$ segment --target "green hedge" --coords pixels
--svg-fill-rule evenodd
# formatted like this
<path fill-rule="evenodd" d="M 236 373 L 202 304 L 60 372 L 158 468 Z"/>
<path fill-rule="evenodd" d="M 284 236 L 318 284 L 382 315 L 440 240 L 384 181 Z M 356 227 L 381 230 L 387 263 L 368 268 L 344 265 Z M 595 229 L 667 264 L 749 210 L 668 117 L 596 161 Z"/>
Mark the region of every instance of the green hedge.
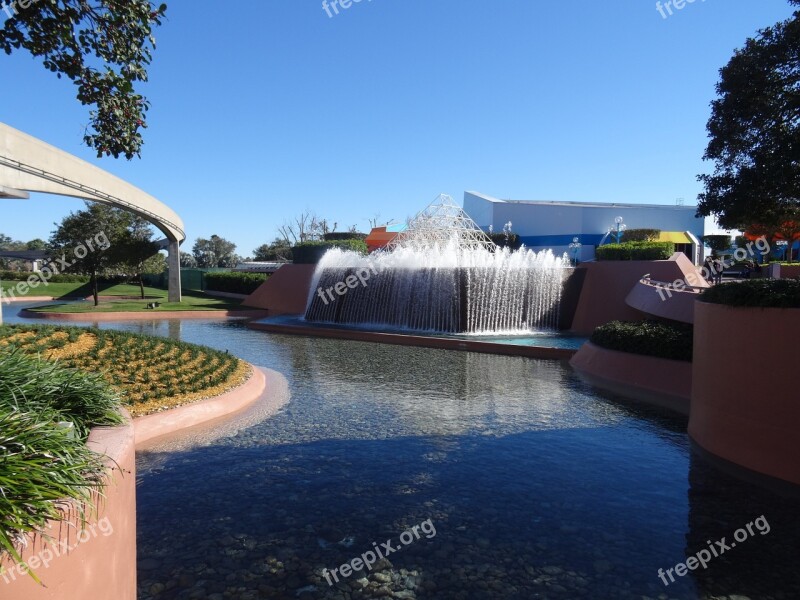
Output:
<path fill-rule="evenodd" d="M 598 261 L 621 261 L 644 260 L 665 260 L 670 258 L 675 252 L 675 244 L 671 242 L 625 242 L 618 244 L 609 244 L 596 248 L 595 254 Z"/>
<path fill-rule="evenodd" d="M 512 233 L 507 236 L 503 233 L 494 233 L 489 235 L 490 239 L 500 248 L 508 247 L 508 248 L 513 251 L 517 250 L 523 245 L 518 234 Z"/>
<path fill-rule="evenodd" d="M 693 326 L 685 324 L 652 321 L 630 322 L 613 321 L 595 329 L 589 341 L 598 346 L 612 350 L 667 359 L 691 362 L 693 349 Z"/>
<path fill-rule="evenodd" d="M 791 308 L 800 308 L 800 279 L 754 279 L 740 282 L 734 282 L 718 285 L 708 289 L 701 295 L 699 299 L 706 302 L 738 307 Z"/>
<path fill-rule="evenodd" d="M 334 232 L 332 233 L 328 233 L 323 235 L 323 239 L 327 242 L 332 241 L 355 240 L 365 240 L 368 234 L 356 232 Z"/>
<path fill-rule="evenodd" d="M 629 229 L 624 231 L 622 239 L 626 242 L 652 242 L 657 241 L 661 233 L 661 229 L 654 229 L 641 228 L 637 229 Z"/>
<path fill-rule="evenodd" d="M 205 274 L 205 286 L 207 290 L 230 293 L 241 294 L 251 294 L 262 284 L 268 279 L 268 275 L 261 273 L 233 272 L 211 272 Z"/>
<path fill-rule="evenodd" d="M 363 240 L 349 239 L 350 240 L 328 241 L 318 241 L 304 242 L 292 247 L 293 257 L 294 264 L 316 264 L 328 250 L 335 248 L 339 248 L 343 250 L 349 250 L 363 254 L 368 252 L 367 245 Z"/>
<path fill-rule="evenodd" d="M 90 277 L 86 275 L 74 274 L 58 274 L 49 278 L 48 281 L 52 283 L 87 283 L 90 281 Z M 7 281 L 26 281 L 29 277 L 34 276 L 38 278 L 39 274 L 31 272 L 17 271 L 0 271 L 0 280 Z"/>

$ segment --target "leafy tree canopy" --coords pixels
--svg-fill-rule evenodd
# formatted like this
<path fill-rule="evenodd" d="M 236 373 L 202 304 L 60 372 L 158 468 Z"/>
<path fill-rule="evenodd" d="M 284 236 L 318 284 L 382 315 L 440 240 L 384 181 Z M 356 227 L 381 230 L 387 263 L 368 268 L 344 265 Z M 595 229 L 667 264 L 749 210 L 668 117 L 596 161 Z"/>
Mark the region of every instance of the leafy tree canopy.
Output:
<path fill-rule="evenodd" d="M 98 157 L 105 155 L 124 156 L 129 159 L 139 155 L 143 141 L 140 130 L 146 127 L 145 113 L 149 110 L 149 102 L 135 90 L 136 83 L 148 81 L 146 67 L 151 63 L 151 51 L 155 47 L 154 28 L 161 24 L 166 10 L 166 4 L 157 6 L 146 0 L 17 0 L 13 2 L 6 0 L 1 7 L 7 18 L 0 32 L 0 47 L 6 54 L 22 49 L 43 60 L 43 66 L 60 77 L 65 76 L 77 86 L 77 99 L 84 105 L 93 107 L 84 137 L 85 144 L 97 151 Z"/>
<path fill-rule="evenodd" d="M 736 52 L 730 61 L 720 72 L 721 77 L 717 87 L 718 98 L 712 102 L 712 115 L 707 125 L 710 140 L 703 159 L 714 162 L 714 173 L 698 176 L 706 189 L 699 195 L 698 216 L 716 216 L 721 226 L 727 229 L 743 229 L 752 223 L 778 224 L 800 208 L 800 11 L 795 11 L 793 17 L 761 31 Z M 799 0 L 789 0 L 792 5 L 800 5 Z"/>
<path fill-rule="evenodd" d="M 235 267 L 240 261 L 240 257 L 234 253 L 237 245 L 217 235 L 213 235 L 208 239 L 198 238 L 193 247 L 193 255 L 198 267 L 203 268 L 226 268 Z"/>

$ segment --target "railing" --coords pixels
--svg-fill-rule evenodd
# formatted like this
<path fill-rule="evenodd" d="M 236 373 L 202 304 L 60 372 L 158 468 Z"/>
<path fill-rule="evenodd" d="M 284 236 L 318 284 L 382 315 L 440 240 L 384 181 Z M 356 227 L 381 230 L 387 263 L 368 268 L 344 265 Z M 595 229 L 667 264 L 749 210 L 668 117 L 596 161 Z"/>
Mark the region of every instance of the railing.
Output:
<path fill-rule="evenodd" d="M 681 280 L 685 284 L 679 289 L 675 287 L 675 282 L 664 282 L 656 280 L 652 280 L 650 274 L 646 274 L 640 279 L 640 283 L 647 285 L 654 286 L 652 287 L 667 288 L 676 291 L 676 292 L 687 291 L 694 293 L 701 293 L 709 288 L 706 287 L 686 285 L 685 280 Z"/>

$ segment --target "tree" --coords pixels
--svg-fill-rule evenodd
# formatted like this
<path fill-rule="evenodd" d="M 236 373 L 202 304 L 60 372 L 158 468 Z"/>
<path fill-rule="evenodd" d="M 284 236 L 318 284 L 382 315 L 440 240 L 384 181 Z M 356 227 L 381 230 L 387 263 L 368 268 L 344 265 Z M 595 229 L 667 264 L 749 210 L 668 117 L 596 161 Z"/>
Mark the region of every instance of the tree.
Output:
<path fill-rule="evenodd" d="M 226 268 L 235 267 L 238 262 L 240 262 L 240 258 L 235 254 L 236 244 L 216 235 L 212 235 L 210 239 L 198 238 L 193 247 L 193 255 L 198 267 L 203 268 Z"/>
<path fill-rule="evenodd" d="M 276 237 L 274 241 L 270 244 L 263 244 L 254 250 L 254 260 L 263 262 L 274 261 L 290 261 L 292 256 L 291 245 L 284 238 Z"/>
<path fill-rule="evenodd" d="M 60 77 L 65 76 L 77 86 L 77 98 L 81 104 L 94 107 L 90 112 L 90 123 L 84 135 L 84 143 L 97 151 L 97 155 L 125 155 L 128 159 L 139 155 L 143 141 L 140 130 L 147 127 L 145 114 L 149 109 L 150 103 L 135 91 L 135 84 L 148 81 L 146 67 L 150 64 L 155 43 L 153 29 L 162 23 L 167 5 L 156 6 L 147 0 L 96 0 L 92 2 L 84 0 L 29 0 L 1 3 L 7 18 L 0 32 L 0 47 L 6 54 L 22 49 L 43 60 L 43 66 Z"/>
<path fill-rule="evenodd" d="M 114 248 L 115 263 L 125 269 L 135 274 L 139 284 L 141 299 L 145 298 L 143 274 L 148 273 L 163 272 L 164 260 L 163 256 L 159 254 L 160 245 L 152 240 L 153 232 L 149 223 L 144 219 L 138 216 L 133 216 L 130 224 Z M 156 257 L 160 257 L 159 261 Z"/>
<path fill-rule="evenodd" d="M 33 251 L 43 251 L 47 249 L 47 242 L 39 238 L 37 238 L 27 242 L 25 245 L 26 250 Z"/>
<path fill-rule="evenodd" d="M 719 98 L 712 102 L 712 115 L 707 125 L 710 140 L 703 159 L 714 162 L 714 173 L 697 176 L 706 189 L 699 196 L 697 216 L 715 216 L 724 229 L 744 229 L 753 222 L 776 226 L 787 220 L 787 215 L 800 209 L 800 96 L 797 91 L 800 80 L 800 11 L 795 11 L 792 18 L 760 31 L 755 38 L 748 39 L 743 49 L 738 50 L 720 73 L 720 80 L 716 87 Z M 800 0 L 790 0 L 790 4 L 799 5 Z"/>
<path fill-rule="evenodd" d="M 180 264 L 181 268 L 197 268 L 197 262 L 192 254 L 187 252 L 180 252 Z"/>
<path fill-rule="evenodd" d="M 118 262 L 118 253 L 108 251 L 111 247 L 125 239 L 133 217 L 130 213 L 103 204 L 87 202 L 85 210 L 72 213 L 66 217 L 52 234 L 50 240 L 50 250 L 66 263 L 68 271 L 89 274 L 95 307 L 99 304 L 98 291 L 98 275 L 112 268 Z"/>
<path fill-rule="evenodd" d="M 729 249 L 733 243 L 730 235 L 706 235 L 701 238 L 702 242 L 711 249 L 713 253 L 720 253 Z"/>

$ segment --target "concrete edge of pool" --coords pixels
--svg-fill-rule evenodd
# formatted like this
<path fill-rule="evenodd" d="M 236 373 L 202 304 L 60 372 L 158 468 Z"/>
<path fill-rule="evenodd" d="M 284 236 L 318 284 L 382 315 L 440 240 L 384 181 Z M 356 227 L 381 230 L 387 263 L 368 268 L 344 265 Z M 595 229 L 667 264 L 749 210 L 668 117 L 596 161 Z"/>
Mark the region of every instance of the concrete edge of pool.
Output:
<path fill-rule="evenodd" d="M 388 344 L 475 352 L 554 360 L 570 360 L 578 349 L 559 348 L 540 346 L 528 346 L 490 342 L 475 340 L 453 339 L 420 335 L 355 330 L 336 328 L 299 326 L 283 323 L 250 322 L 247 326 L 253 329 L 282 334 L 341 339 Z"/>
<path fill-rule="evenodd" d="M 252 375 L 241 385 L 220 395 L 202 401 L 184 405 L 169 410 L 140 417 L 134 419 L 135 441 L 137 449 L 146 443 L 223 417 L 228 417 L 246 408 L 257 400 L 266 391 L 267 383 L 265 372 L 251 364 Z"/>
<path fill-rule="evenodd" d="M 260 310 L 233 310 L 201 311 L 160 311 L 156 309 L 151 312 L 108 312 L 86 313 L 66 313 L 52 312 L 42 313 L 24 309 L 18 312 L 20 317 L 30 319 L 53 320 L 76 322 L 99 322 L 168 319 L 196 319 L 261 318 L 267 315 L 266 311 Z"/>
<path fill-rule="evenodd" d="M 42 581 L 44 585 L 39 584 L 6 556 L 0 563 L 4 568 L 2 579 L 4 600 L 77 600 L 87 598 L 114 598 L 118 600 L 135 600 L 137 584 L 136 557 L 136 474 L 134 425 L 128 413 L 123 409 L 126 423 L 117 427 L 96 427 L 91 430 L 87 445 L 105 457 L 104 461 L 108 468 L 105 486 L 96 513 L 87 514 L 85 523 L 75 505 L 65 506 L 66 522 L 49 521 L 43 530 L 44 535 L 28 536 L 29 543 L 21 552 L 23 559 Z M 46 546 L 46 535 L 53 541 Z"/>

